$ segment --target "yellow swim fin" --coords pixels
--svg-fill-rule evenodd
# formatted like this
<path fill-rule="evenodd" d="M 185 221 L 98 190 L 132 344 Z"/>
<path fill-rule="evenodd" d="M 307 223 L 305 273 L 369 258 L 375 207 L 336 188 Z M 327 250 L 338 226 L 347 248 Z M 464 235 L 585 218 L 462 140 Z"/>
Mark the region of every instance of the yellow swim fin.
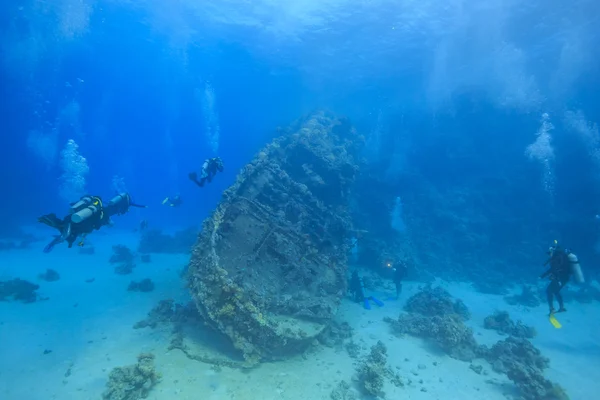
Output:
<path fill-rule="evenodd" d="M 555 318 L 554 314 L 550 314 L 549 316 L 549 320 L 552 325 L 557 329 L 563 328 L 560 322 Z"/>

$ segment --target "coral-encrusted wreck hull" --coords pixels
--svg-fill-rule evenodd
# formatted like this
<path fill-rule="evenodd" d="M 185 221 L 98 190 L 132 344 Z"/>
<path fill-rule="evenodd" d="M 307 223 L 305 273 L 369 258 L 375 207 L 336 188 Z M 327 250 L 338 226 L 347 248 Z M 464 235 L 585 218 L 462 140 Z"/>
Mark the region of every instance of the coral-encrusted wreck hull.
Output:
<path fill-rule="evenodd" d="M 320 113 L 299 122 L 288 133 L 269 144 L 243 169 L 234 185 L 225 192 L 221 202 L 211 217 L 205 221 L 202 232 L 192 254 L 189 273 L 191 293 L 200 312 L 208 323 L 228 336 L 250 363 L 262 359 L 279 359 L 303 351 L 327 326 L 335 314 L 346 289 L 348 238 L 351 225 L 347 204 L 349 190 L 358 171 L 356 152 L 360 140 L 346 121 L 328 117 Z"/>

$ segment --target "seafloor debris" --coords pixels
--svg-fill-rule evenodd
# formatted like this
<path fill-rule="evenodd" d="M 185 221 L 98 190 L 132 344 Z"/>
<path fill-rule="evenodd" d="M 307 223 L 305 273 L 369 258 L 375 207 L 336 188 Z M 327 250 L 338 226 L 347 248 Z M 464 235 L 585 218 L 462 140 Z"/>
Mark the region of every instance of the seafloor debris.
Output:
<path fill-rule="evenodd" d="M 358 171 L 357 151 L 361 141 L 347 121 L 317 113 L 297 123 L 288 134 L 275 140 L 258 153 L 252 162 L 244 167 L 233 186 L 224 193 L 222 201 L 211 217 L 204 222 L 203 230 L 193 250 L 189 270 L 189 285 L 197 307 L 206 323 L 229 337 L 250 364 L 263 359 L 278 359 L 304 351 L 330 323 L 346 290 L 346 255 L 349 249 L 350 218 L 348 211 L 348 193 Z"/>
<path fill-rule="evenodd" d="M 24 303 L 30 303 L 34 302 L 38 299 L 37 290 L 39 289 L 39 285 L 18 278 L 6 281 L 0 281 L 0 301 L 7 301 L 9 300 L 20 301 Z"/>
<path fill-rule="evenodd" d="M 52 282 L 56 281 L 60 279 L 60 276 L 58 272 L 52 269 L 48 269 L 43 273 L 38 275 L 38 278 L 47 282 Z"/>
<path fill-rule="evenodd" d="M 148 278 L 147 278 L 140 281 L 131 281 L 127 289 L 128 291 L 145 292 L 150 292 L 154 290 L 155 286 L 152 280 Z"/>
<path fill-rule="evenodd" d="M 497 343 L 490 349 L 486 353 L 486 358 L 496 372 L 502 373 L 506 373 L 509 379 L 513 381 L 520 391 L 521 397 L 525 400 L 568 400 L 568 397 L 563 389 L 557 384 L 550 381 L 543 376 L 543 372 L 549 365 L 549 360 L 541 355 L 540 351 L 536 348 L 528 340 L 521 338 L 510 337 Z"/>
<path fill-rule="evenodd" d="M 146 230 L 142 233 L 138 249 L 139 252 L 147 254 L 152 253 L 165 253 L 170 254 L 185 253 L 189 253 L 197 238 L 198 234 L 196 227 L 190 227 L 190 228 L 177 232 L 173 235 L 166 234 L 157 229 Z"/>
<path fill-rule="evenodd" d="M 484 327 L 487 329 L 496 330 L 497 332 L 512 336 L 519 338 L 533 338 L 536 334 L 535 328 L 524 324 L 520 321 L 514 322 L 509 316 L 508 312 L 502 311 L 496 311 L 494 314 L 489 316 L 484 319 Z"/>
<path fill-rule="evenodd" d="M 110 372 L 105 391 L 101 397 L 105 400 L 135 400 L 147 398 L 150 392 L 160 379 L 160 374 L 156 372 L 154 365 L 154 354 L 143 353 L 139 355 L 137 364 L 125 367 L 116 367 Z"/>

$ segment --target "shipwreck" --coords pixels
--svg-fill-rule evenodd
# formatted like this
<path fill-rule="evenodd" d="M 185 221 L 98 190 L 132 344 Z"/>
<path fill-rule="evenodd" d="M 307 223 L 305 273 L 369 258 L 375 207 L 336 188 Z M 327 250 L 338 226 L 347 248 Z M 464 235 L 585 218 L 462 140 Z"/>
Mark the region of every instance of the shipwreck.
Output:
<path fill-rule="evenodd" d="M 234 346 L 241 351 L 248 363 L 285 358 L 303 352 L 329 326 L 346 291 L 347 254 L 350 246 L 351 222 L 348 202 L 350 189 L 358 173 L 361 138 L 347 121 L 322 113 L 316 113 L 295 123 L 258 153 L 252 161 L 242 169 L 235 183 L 225 192 L 219 205 L 203 225 L 203 229 L 193 249 L 188 274 L 189 286 L 196 305 L 205 322 L 231 339 Z"/>

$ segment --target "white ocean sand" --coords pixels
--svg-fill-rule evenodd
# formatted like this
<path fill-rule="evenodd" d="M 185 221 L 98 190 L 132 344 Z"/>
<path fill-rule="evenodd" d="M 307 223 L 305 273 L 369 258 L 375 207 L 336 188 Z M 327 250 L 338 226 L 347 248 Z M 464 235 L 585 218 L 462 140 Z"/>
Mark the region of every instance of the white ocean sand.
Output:
<path fill-rule="evenodd" d="M 94 236 L 95 255 L 80 255 L 77 250 L 58 247 L 48 255 L 37 248 L 0 253 L 0 279 L 17 277 L 39 283 L 41 295 L 50 299 L 34 303 L 0 302 L 0 400 L 100 399 L 110 371 L 113 367 L 135 364 L 138 353 L 149 352 L 156 354 L 155 366 L 163 378 L 150 394 L 149 399 L 204 399 L 329 399 L 332 390 L 341 379 L 352 383 L 357 363 L 344 348 L 315 347 L 304 356 L 298 356 L 283 362 L 266 363 L 248 372 L 225 367 L 217 370 L 211 365 L 188 359 L 180 350 L 169 351 L 170 331 L 168 327 L 157 329 L 132 329 L 133 324 L 146 316 L 147 312 L 161 300 L 169 298 L 184 303 L 190 300 L 179 273 L 189 260 L 185 255 L 154 255 L 150 264 L 139 263 L 131 275 L 116 275 L 108 261 L 112 245 L 124 244 L 136 249 L 137 238 L 129 233 Z M 515 387 L 505 376 L 494 373 L 484 360 L 476 360 L 474 364 L 483 366 L 484 374 L 475 374 L 468 363 L 452 359 L 419 338 L 395 337 L 383 317 L 397 318 L 406 298 L 419 290 L 419 283 L 406 282 L 401 301 L 386 301 L 384 307 L 373 306 L 370 311 L 348 300 L 344 301 L 338 315 L 339 322 L 348 322 L 354 329 L 354 341 L 362 347 L 362 355 L 368 354 L 370 347 L 380 340 L 387 346 L 389 366 L 403 378 L 406 386 L 397 388 L 387 380 L 385 390 L 387 399 L 503 399 L 516 393 Z M 467 284 L 443 284 L 450 293 L 464 301 L 472 313 L 470 322 L 478 341 L 489 345 L 504 338 L 493 331 L 483 329 L 483 318 L 496 310 L 508 310 L 512 318 L 534 326 L 539 334 L 532 342 L 552 361 L 546 376 L 563 386 L 573 400 L 596 399 L 600 383 L 599 304 L 568 303 L 569 312 L 559 315 L 564 328 L 557 330 L 547 321 L 545 305 L 532 309 L 508 306 L 502 297 L 477 293 Z M 127 292 L 129 281 L 151 278 L 157 287 L 148 293 Z M 39 282 L 36 276 L 47 268 L 57 270 L 62 278 L 55 282 Z M 369 293 L 385 300 L 393 291 L 390 283 L 381 292 Z"/>

